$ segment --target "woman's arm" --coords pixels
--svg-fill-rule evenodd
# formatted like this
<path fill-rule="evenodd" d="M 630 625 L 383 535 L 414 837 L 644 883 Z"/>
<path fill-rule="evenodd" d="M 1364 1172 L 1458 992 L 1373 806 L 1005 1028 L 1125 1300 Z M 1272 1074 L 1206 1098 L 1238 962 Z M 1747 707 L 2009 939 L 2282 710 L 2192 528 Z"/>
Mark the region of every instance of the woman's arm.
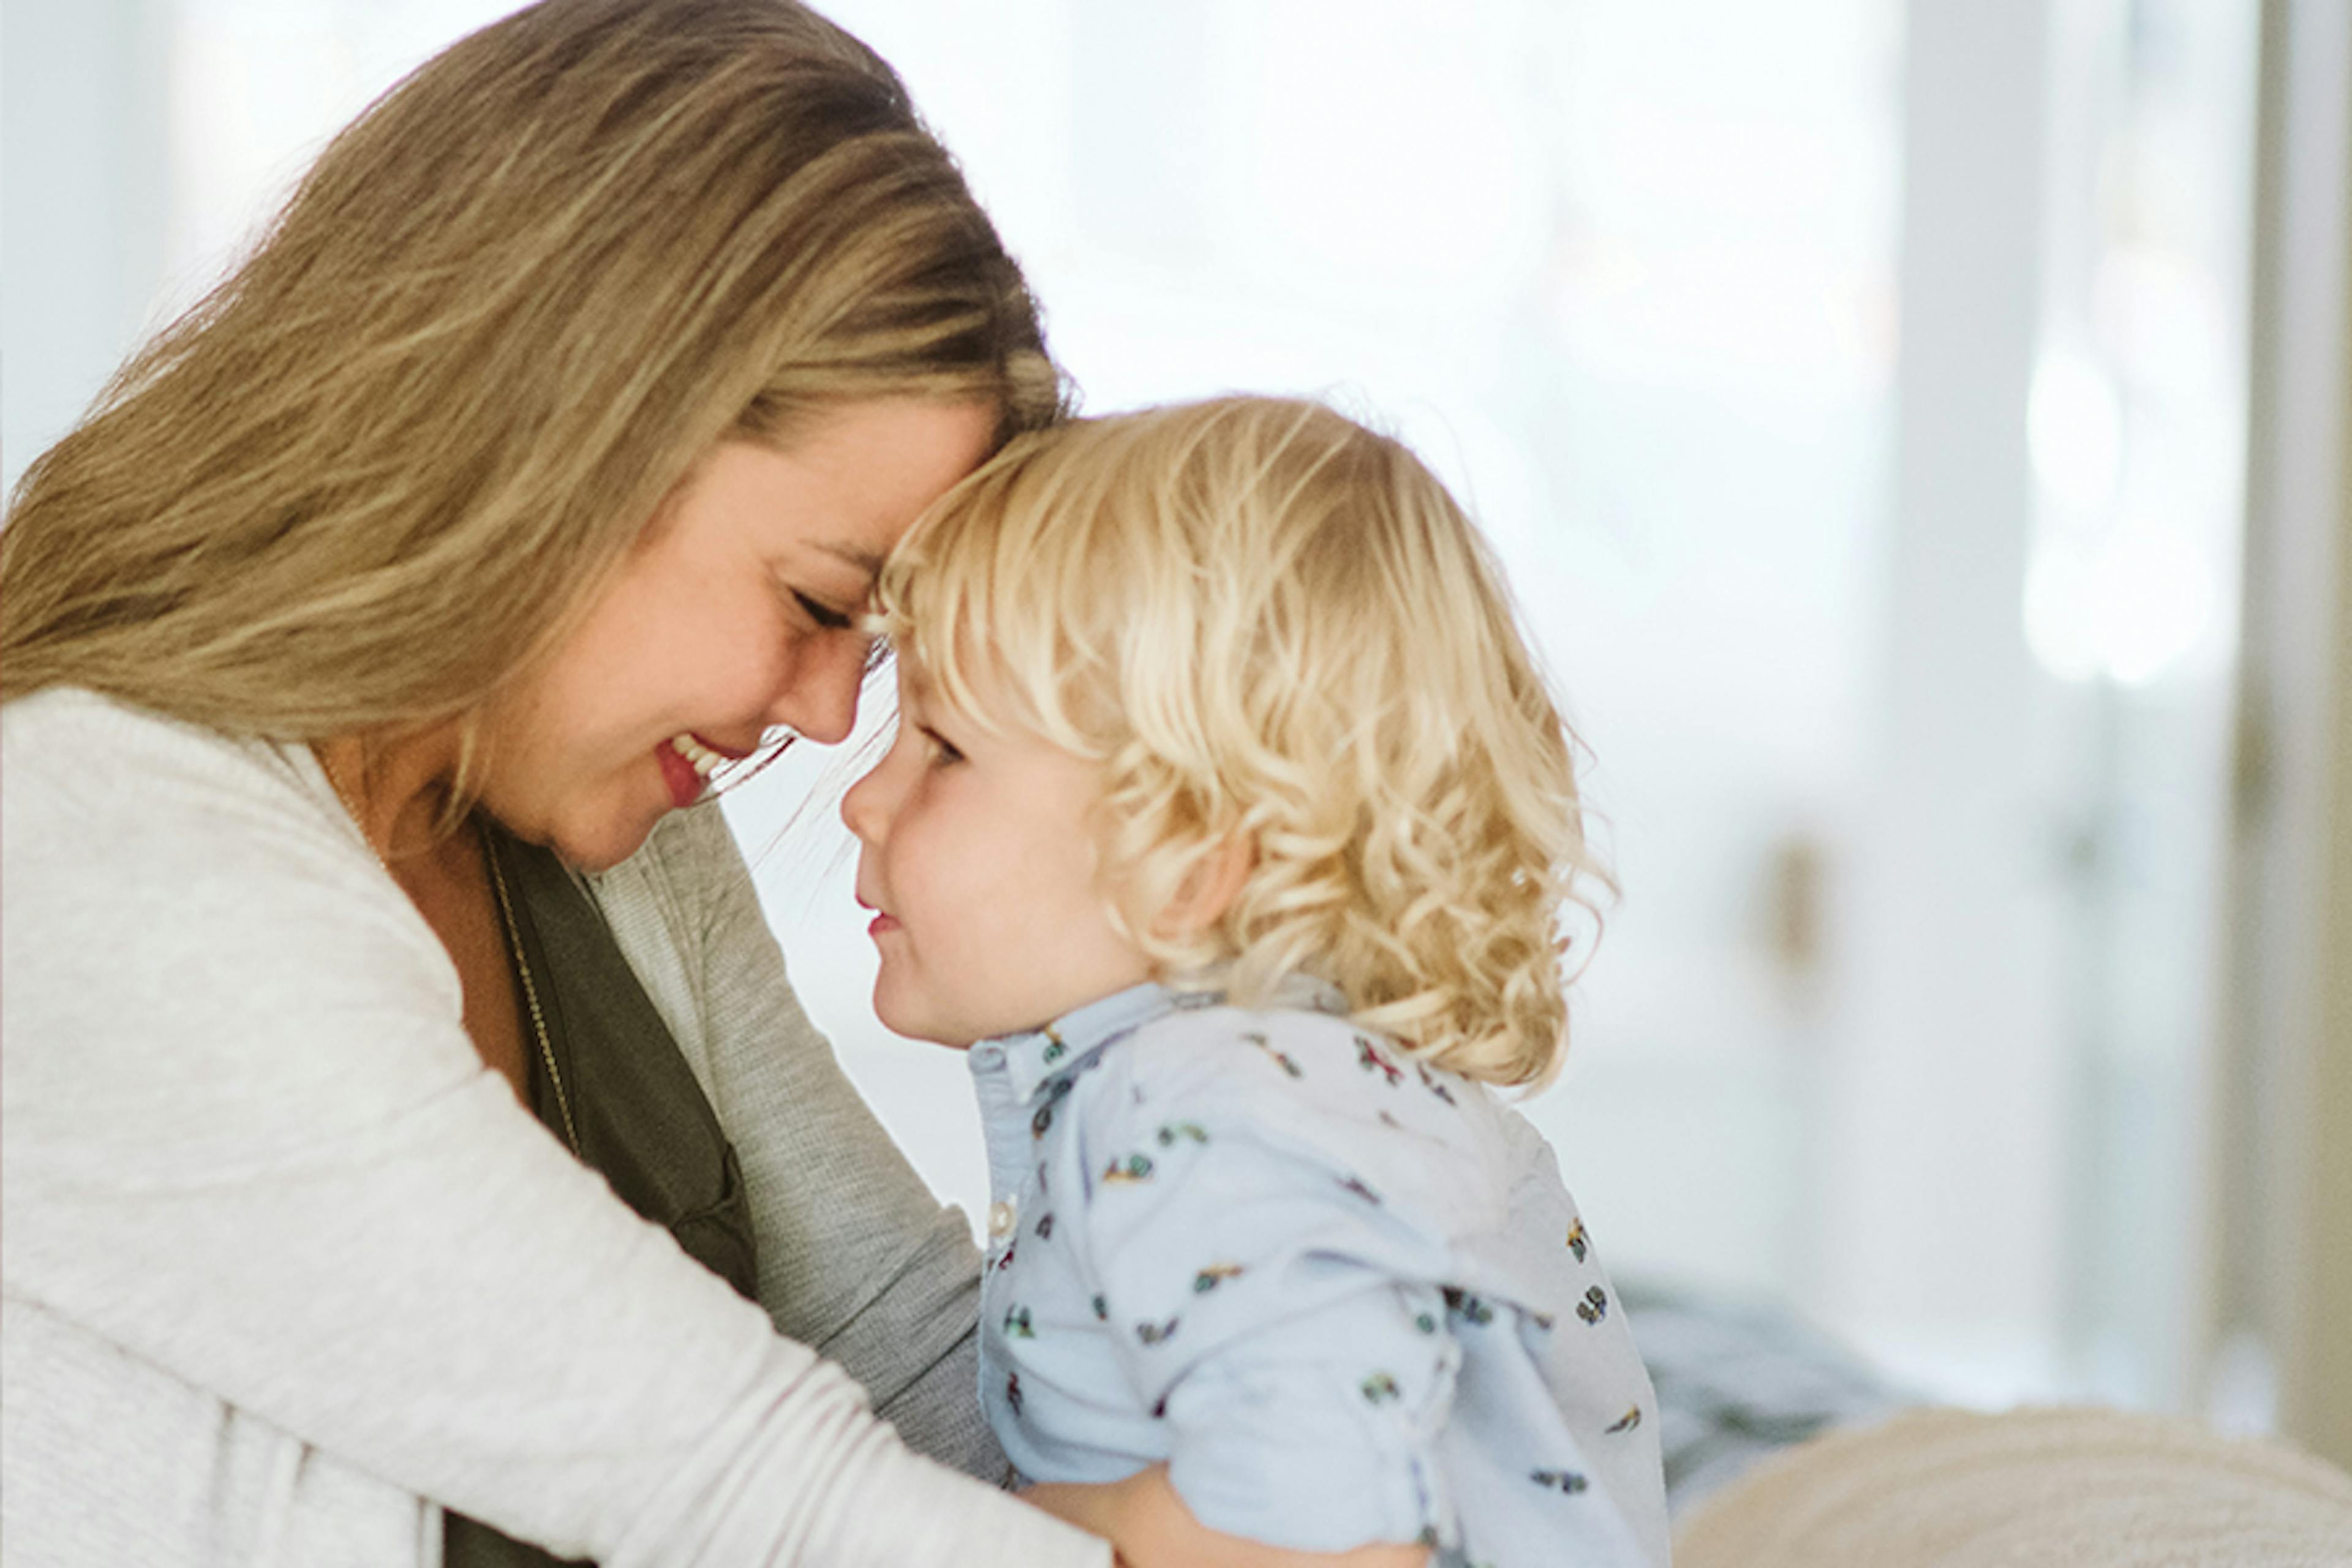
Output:
<path fill-rule="evenodd" d="M 667 817 L 644 852 L 594 884 L 617 939 L 660 1006 L 665 964 L 676 969 L 667 989 L 687 988 L 690 1005 L 664 1008 L 690 1060 L 699 1060 L 712 1102 L 742 1164 L 759 1242 L 761 1298 L 779 1329 L 848 1370 L 914 1449 L 992 1482 L 1006 1473 L 1003 1458 L 975 1399 L 979 1259 L 964 1216 L 939 1203 L 888 1137 L 800 1006 L 741 856 L 719 812 L 708 806 Z"/>
<path fill-rule="evenodd" d="M 323 786 L 246 748 L 109 708 L 27 728 L 25 702 L 0 710 L 0 765 L 10 785 L 0 856 L 7 875 L 0 1194 L 5 1196 L 7 1291 L 177 1385 L 309 1445 L 305 1458 L 455 1507 L 518 1537 L 606 1563 L 1097 1563 L 1101 1551 L 1035 1512 L 908 1453 L 843 1373 L 788 1340 L 570 1158 L 475 1056 L 462 1028 L 457 979 L 437 941 L 336 819 Z M 84 1451 L 161 1461 L 91 1433 Z"/>
<path fill-rule="evenodd" d="M 1304 1552 L 1273 1546 L 1210 1530 L 1196 1520 L 1170 1482 L 1165 1465 L 1154 1465 L 1119 1482 L 1094 1485 L 1062 1483 L 1035 1485 L 1022 1495 L 1032 1503 L 1110 1542 L 1124 1568 L 1425 1568 L 1430 1550 L 1422 1544 L 1374 1544 L 1333 1553 Z"/>

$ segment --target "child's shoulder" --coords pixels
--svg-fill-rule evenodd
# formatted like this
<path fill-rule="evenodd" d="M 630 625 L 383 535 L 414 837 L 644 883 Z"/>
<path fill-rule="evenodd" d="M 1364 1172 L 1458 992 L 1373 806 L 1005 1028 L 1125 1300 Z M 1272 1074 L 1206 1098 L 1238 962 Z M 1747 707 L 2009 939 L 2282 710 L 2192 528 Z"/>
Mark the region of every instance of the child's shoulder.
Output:
<path fill-rule="evenodd" d="M 1342 1015 L 1306 1006 L 1239 1006 L 1213 997 L 1181 1000 L 1175 1009 L 1140 1027 L 1120 1055 L 1136 1083 L 1172 1093 L 1232 1089 L 1253 1092 L 1277 1091 L 1286 1098 L 1327 1093 L 1353 1085 L 1351 1075 L 1374 1069 L 1357 1063 L 1374 1057 L 1399 1070 L 1400 1051 L 1386 1037 L 1365 1031 Z"/>
<path fill-rule="evenodd" d="M 1213 1001 L 1179 1008 L 1140 1028 L 1118 1054 L 1114 1068 L 1118 1102 L 1149 1118 L 1166 1114 L 1209 1115 L 1313 1141 L 1412 1144 L 1428 1153 L 1441 1148 L 1461 1153 L 1495 1149 L 1506 1114 L 1486 1087 L 1416 1060 L 1392 1038 L 1335 1013 L 1294 1006 L 1244 1007 Z"/>

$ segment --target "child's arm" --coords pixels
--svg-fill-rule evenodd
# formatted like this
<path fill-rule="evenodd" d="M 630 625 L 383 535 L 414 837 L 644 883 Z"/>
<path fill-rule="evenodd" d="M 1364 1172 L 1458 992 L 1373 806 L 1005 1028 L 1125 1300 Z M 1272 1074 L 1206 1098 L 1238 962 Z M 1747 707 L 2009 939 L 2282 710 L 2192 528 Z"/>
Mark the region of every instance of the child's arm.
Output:
<path fill-rule="evenodd" d="M 1343 1088 L 1360 1072 L 1350 1036 L 1339 1027 L 1308 1084 L 1254 1031 L 1230 1040 L 1178 1038 L 1181 1060 L 1135 1059 L 1132 1080 L 1107 1079 L 1079 1110 L 1091 1189 L 1068 1241 L 1096 1291 L 1092 1303 L 1136 1406 L 1155 1417 L 1155 1450 L 1166 1462 L 1089 1503 L 1096 1527 L 1141 1568 L 1205 1563 L 1420 1568 L 1424 1531 L 1444 1534 L 1454 1523 L 1434 1447 L 1449 1416 L 1459 1351 L 1437 1279 L 1446 1257 L 1417 1215 L 1383 1198 L 1380 1186 L 1420 1196 L 1439 1184 L 1431 1152 L 1398 1127 L 1330 1112 L 1323 1076 Z"/>
<path fill-rule="evenodd" d="M 1025 1500 L 1112 1542 L 1122 1568 L 1423 1568 L 1431 1557 L 1428 1547 L 1411 1543 L 1375 1543 L 1339 1552 L 1311 1552 L 1274 1546 L 1211 1530 L 1194 1518 L 1169 1480 L 1165 1465 L 1152 1466 L 1119 1482 L 1093 1485 L 1066 1483 L 1035 1485 L 1023 1494 Z"/>

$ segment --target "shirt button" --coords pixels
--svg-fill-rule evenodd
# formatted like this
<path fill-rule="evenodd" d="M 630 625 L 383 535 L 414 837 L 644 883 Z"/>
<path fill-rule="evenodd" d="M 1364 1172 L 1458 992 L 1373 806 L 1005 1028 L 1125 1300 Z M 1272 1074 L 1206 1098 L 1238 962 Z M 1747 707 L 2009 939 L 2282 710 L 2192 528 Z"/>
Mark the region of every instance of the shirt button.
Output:
<path fill-rule="evenodd" d="M 1003 1066 L 1005 1058 L 1002 1048 L 994 1046 L 983 1046 L 973 1050 L 973 1056 L 979 1066 L 985 1069 L 993 1069 Z"/>
<path fill-rule="evenodd" d="M 1013 1232 L 1017 1220 L 1017 1206 L 1011 1200 L 1001 1200 L 992 1204 L 989 1213 L 989 1235 L 992 1240 L 1001 1239 Z"/>

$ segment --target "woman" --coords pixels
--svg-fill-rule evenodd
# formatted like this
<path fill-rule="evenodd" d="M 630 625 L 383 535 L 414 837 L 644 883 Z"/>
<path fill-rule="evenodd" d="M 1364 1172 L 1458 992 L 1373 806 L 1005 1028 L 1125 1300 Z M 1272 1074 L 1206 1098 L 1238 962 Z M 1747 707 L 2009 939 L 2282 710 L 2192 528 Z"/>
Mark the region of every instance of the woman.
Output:
<path fill-rule="evenodd" d="M 0 542 L 0 775 L 5 776 L 0 1538 L 13 1563 L 433 1563 L 514 1561 L 550 1552 L 617 1563 L 1100 1563 L 1104 1547 L 934 1460 L 994 1479 L 1003 1469 L 972 1401 L 973 1250 L 871 1121 L 799 1011 L 722 821 L 690 804 L 719 761 L 750 757 L 779 725 L 825 742 L 847 733 L 868 649 L 856 618 L 879 560 L 918 512 L 1010 432 L 1053 417 L 1057 391 L 1019 274 L 887 66 L 790 0 L 551 0 L 456 45 L 339 136 L 237 276 L 131 363 L 85 423 L 33 466 Z"/>

